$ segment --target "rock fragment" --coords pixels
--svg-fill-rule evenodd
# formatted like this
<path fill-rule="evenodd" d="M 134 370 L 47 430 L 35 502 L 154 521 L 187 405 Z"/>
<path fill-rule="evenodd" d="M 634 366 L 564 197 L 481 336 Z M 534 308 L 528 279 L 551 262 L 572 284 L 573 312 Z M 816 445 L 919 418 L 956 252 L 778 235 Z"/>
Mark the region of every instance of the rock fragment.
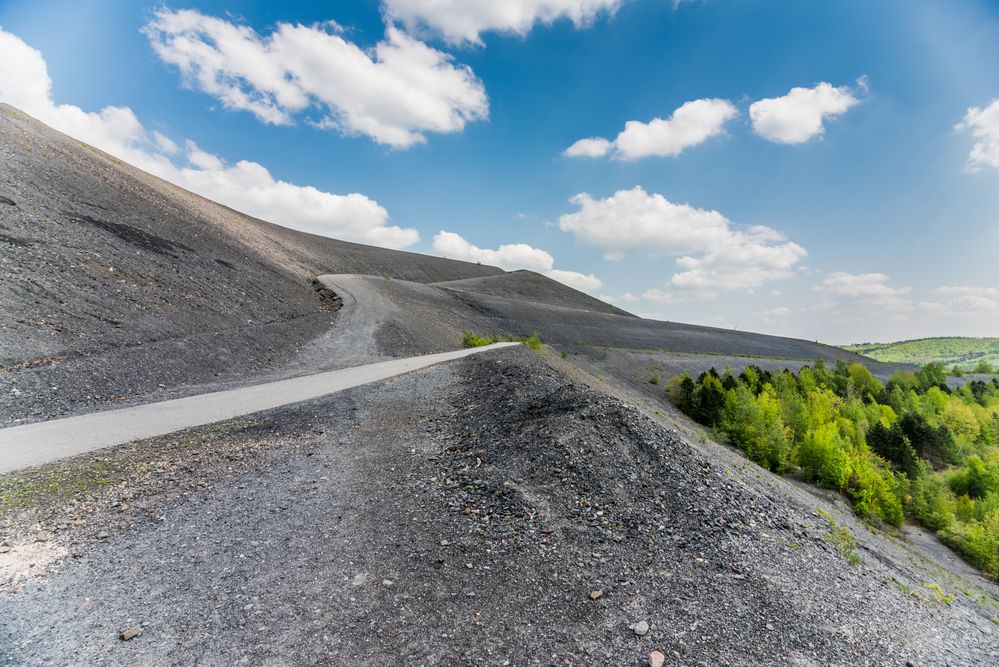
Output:
<path fill-rule="evenodd" d="M 637 622 L 630 627 L 637 636 L 645 636 L 649 631 L 649 625 L 647 621 L 642 620 Z"/>

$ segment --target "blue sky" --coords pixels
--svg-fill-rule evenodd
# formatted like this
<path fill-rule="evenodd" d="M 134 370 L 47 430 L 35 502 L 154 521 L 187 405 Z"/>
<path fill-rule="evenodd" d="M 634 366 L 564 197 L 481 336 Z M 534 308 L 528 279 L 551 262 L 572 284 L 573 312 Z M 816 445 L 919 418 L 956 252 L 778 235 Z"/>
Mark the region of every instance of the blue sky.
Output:
<path fill-rule="evenodd" d="M 169 4 L 108 0 L 84 3 L 7 0 L 0 10 L 0 99 L 163 177 L 274 222 L 342 238 L 542 271 L 644 316 L 771 332 L 837 343 L 943 335 L 999 335 L 999 3 L 979 0 L 928 2 L 669 0 L 510 0 L 501 11 L 485 0 L 396 0 L 326 3 L 203 2 Z"/>

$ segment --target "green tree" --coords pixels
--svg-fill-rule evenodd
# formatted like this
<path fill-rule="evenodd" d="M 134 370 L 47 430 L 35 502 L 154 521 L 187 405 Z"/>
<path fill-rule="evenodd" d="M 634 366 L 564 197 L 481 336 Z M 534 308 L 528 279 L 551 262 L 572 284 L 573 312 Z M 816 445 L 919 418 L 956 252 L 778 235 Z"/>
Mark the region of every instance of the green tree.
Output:
<path fill-rule="evenodd" d="M 829 421 L 808 432 L 798 450 L 798 460 L 807 478 L 829 488 L 843 489 L 850 474 L 849 443 L 840 436 L 837 426 Z"/>
<path fill-rule="evenodd" d="M 881 423 L 874 424 L 867 432 L 867 443 L 874 452 L 896 466 L 908 475 L 909 479 L 914 479 L 919 471 L 919 460 L 918 455 L 903 431 L 900 425 L 897 421 L 891 428 L 887 428 Z"/>
<path fill-rule="evenodd" d="M 881 395 L 884 388 L 880 381 L 876 379 L 868 369 L 859 363 L 853 363 L 848 366 L 849 384 L 856 396 L 860 397 L 866 401 L 876 402 Z"/>
<path fill-rule="evenodd" d="M 922 390 L 925 391 L 932 387 L 947 388 L 945 367 L 939 363 L 930 363 L 920 369 L 915 376 Z"/>
<path fill-rule="evenodd" d="M 929 461 L 936 467 L 941 467 L 945 464 L 954 464 L 960 461 L 960 452 L 952 435 L 947 426 L 933 427 L 922 414 L 911 412 L 902 416 L 898 425 L 919 456 Z"/>

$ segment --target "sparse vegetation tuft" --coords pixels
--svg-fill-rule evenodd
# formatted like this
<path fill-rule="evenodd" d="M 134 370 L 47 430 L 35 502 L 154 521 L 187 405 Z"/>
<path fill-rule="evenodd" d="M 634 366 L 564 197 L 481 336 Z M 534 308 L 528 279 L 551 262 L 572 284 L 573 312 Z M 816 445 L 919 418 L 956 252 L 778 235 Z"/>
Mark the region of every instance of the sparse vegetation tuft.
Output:
<path fill-rule="evenodd" d="M 462 344 L 463 348 L 471 348 L 484 346 L 501 342 L 519 342 L 526 346 L 532 350 L 536 350 L 540 349 L 542 343 L 538 334 L 534 334 L 528 337 L 522 336 L 518 336 L 493 334 L 489 336 L 483 336 L 467 330 L 463 335 Z"/>
<path fill-rule="evenodd" d="M 823 517 L 830 526 L 830 532 L 824 536 L 825 541 L 833 545 L 846 560 L 852 565 L 860 565 L 863 561 L 857 550 L 857 540 L 848 527 L 839 525 L 832 515 L 820 509 L 815 512 Z"/>
<path fill-rule="evenodd" d="M 926 587 L 934 592 L 934 599 L 937 604 L 950 604 L 953 602 L 954 596 L 946 595 L 940 585 L 934 582 L 930 582 Z"/>

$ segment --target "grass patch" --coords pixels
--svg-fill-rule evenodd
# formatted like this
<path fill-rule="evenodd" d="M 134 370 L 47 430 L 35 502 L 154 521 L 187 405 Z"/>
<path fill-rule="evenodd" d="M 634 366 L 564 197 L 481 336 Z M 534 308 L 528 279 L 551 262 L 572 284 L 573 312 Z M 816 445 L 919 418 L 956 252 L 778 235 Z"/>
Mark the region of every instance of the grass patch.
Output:
<path fill-rule="evenodd" d="M 946 595 L 940 585 L 934 582 L 931 582 L 925 586 L 930 590 L 934 592 L 935 597 L 935 601 L 938 605 L 943 604 L 950 605 L 953 601 L 953 596 Z"/>
<path fill-rule="evenodd" d="M 839 525 L 830 513 L 818 508 L 815 512 L 827 521 L 830 527 L 830 531 L 822 538 L 828 543 L 834 546 L 845 559 L 852 565 L 860 565 L 863 561 L 857 550 L 858 545 L 855 537 L 848 527 Z"/>
<path fill-rule="evenodd" d="M 912 591 L 911 586 L 900 581 L 894 578 L 889 579 L 893 585 L 901 592 L 907 595 L 913 595 Z"/>
<path fill-rule="evenodd" d="M 482 336 L 470 331 L 463 332 L 462 345 L 465 348 L 470 348 L 479 347 L 502 342 L 518 342 L 526 346 L 532 350 L 539 350 L 541 347 L 541 340 L 537 333 L 528 337 L 522 336 L 518 336 L 494 334 L 490 336 Z"/>
<path fill-rule="evenodd" d="M 137 443 L 117 448 L 96 452 L 73 459 L 55 462 L 39 467 L 0 476 L 0 521 L 10 519 L 23 512 L 47 509 L 89 496 L 100 497 L 109 490 L 124 483 L 133 484 L 158 472 L 161 464 L 171 459 L 163 457 L 164 450 L 136 450 Z M 245 428 L 246 422 L 233 421 L 199 428 L 177 435 L 165 436 L 164 440 L 171 443 L 169 455 L 180 457 L 191 450 L 197 451 L 222 436 Z"/>
<path fill-rule="evenodd" d="M 98 495 L 102 489 L 134 478 L 150 469 L 149 464 L 120 460 L 113 460 L 89 465 L 67 464 L 55 464 L 21 473 L 12 473 L 0 478 L 0 519 L 8 517 L 21 511 L 48 507 L 66 502 L 81 495 Z"/>

